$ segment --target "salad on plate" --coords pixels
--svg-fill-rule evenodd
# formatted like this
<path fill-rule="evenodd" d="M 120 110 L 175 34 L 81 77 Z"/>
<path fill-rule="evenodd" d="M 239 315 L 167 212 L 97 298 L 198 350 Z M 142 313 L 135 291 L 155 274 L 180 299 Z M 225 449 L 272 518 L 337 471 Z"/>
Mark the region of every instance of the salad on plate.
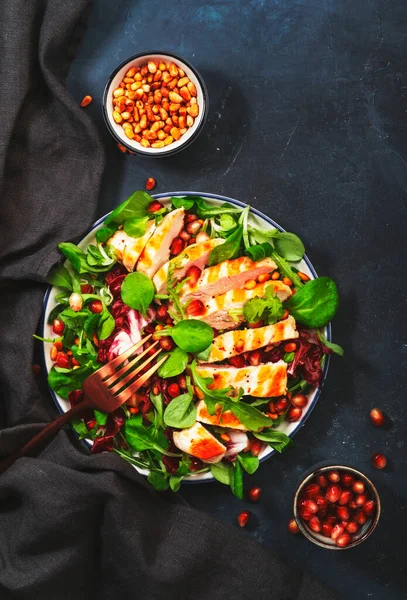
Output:
<path fill-rule="evenodd" d="M 297 268 L 304 256 L 304 245 L 295 234 L 264 226 L 249 207 L 191 195 L 155 199 L 144 191 L 136 191 L 105 218 L 81 246 L 66 241 L 58 245 L 67 262 L 53 270 L 49 281 L 55 288 L 42 339 L 49 351 L 48 384 L 57 397 L 73 406 L 82 400 L 82 382 L 98 368 L 121 354 L 148 334 L 152 335 L 142 348 L 160 346 L 168 357 L 151 379 L 127 403 L 109 415 L 93 410 L 72 424 L 80 437 L 91 442 L 91 452 L 113 451 L 135 466 L 157 490 L 178 490 L 183 479 L 215 479 L 230 486 L 236 496 L 243 497 L 243 472 L 255 473 L 261 458 L 274 451 L 281 452 L 291 444 L 292 423 L 300 423 L 322 381 L 327 354 L 343 350 L 326 338 L 326 328 L 338 309 L 338 293 L 334 281 L 327 277 L 315 278 Z"/>

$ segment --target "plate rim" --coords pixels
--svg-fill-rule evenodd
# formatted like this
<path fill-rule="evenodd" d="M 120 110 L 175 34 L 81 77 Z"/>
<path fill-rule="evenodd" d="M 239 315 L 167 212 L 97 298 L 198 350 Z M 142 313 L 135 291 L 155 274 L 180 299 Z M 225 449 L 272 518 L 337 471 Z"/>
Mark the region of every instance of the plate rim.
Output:
<path fill-rule="evenodd" d="M 254 207 L 243 202 L 227 196 L 207 192 L 189 191 L 174 191 L 172 192 L 164 192 L 150 195 L 155 199 L 161 199 L 176 196 L 199 196 L 231 203 L 242 208 L 250 207 L 251 212 L 261 218 L 280 231 L 285 232 L 285 229 L 270 217 Z M 289 435 L 291 440 L 304 425 L 313 411 L 319 399 L 327 377 L 330 363 L 330 354 L 327 354 L 327 359 L 324 366 L 321 383 L 318 387 L 306 413 L 295 428 Z M 55 287 L 50 284 L 46 289 L 43 300 L 42 313 L 39 326 L 43 335 L 44 333 L 46 308 L 52 288 Z M 95 221 L 83 234 L 80 241 L 92 232 L 97 227 L 101 224 L 114 209 Z M 203 479 L 184 479 L 181 483 L 194 484 L 209 483 L 217 480 L 212 475 L 211 478 Z M 47 381 L 48 390 L 59 413 L 64 414 L 65 412 L 59 402 L 56 394 L 49 386 Z M 303 258 L 314 277 L 318 279 L 318 275 L 308 256 L 305 253 Z M 42 347 L 42 364 L 44 371 L 48 377 L 48 372 L 45 357 L 45 346 L 43 342 Z M 261 463 L 275 455 L 277 451 L 271 448 L 270 453 L 260 458 L 259 462 Z M 332 341 L 332 327 L 331 322 L 326 326 L 327 332 L 327 340 Z M 80 439 L 89 450 L 92 445 L 85 439 Z M 79 439 L 79 436 L 71 425 L 71 429 Z M 146 476 L 136 468 L 140 475 Z"/>

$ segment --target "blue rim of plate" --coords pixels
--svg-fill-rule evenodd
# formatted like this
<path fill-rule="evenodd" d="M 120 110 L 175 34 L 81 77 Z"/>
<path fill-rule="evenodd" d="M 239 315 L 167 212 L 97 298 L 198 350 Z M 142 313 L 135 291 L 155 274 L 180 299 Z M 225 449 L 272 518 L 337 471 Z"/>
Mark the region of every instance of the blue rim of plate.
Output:
<path fill-rule="evenodd" d="M 178 191 L 155 194 L 151 194 L 154 199 L 161 199 L 173 196 L 196 196 L 228 202 L 242 208 L 246 208 L 247 204 L 232 198 L 212 193 L 187 191 Z M 308 419 L 316 404 L 319 398 L 326 379 L 330 362 L 330 355 L 327 353 L 321 383 L 317 389 L 305 416 L 298 424 L 298 426 L 288 435 L 292 439 L 303 426 Z M 282 232 L 286 231 L 281 226 L 272 219 L 254 207 L 249 207 L 252 213 L 268 222 L 271 225 Z M 40 328 L 43 333 L 45 322 L 45 312 L 51 290 L 53 286 L 49 285 L 46 291 L 43 300 L 43 309 L 40 324 Z M 62 415 L 65 411 L 62 408 L 54 391 L 48 387 L 51 396 L 58 410 Z M 184 479 L 183 483 L 193 484 L 210 483 L 217 480 L 213 479 L 198 480 L 188 479 Z M 86 232 L 83 237 L 90 233 L 105 220 L 109 213 L 97 220 Z M 317 272 L 310 261 L 306 254 L 303 258 L 314 277 L 318 278 Z M 327 340 L 331 342 L 331 336 L 332 332 L 331 323 L 327 324 Z M 277 452 L 272 448 L 268 455 L 261 458 L 260 462 L 267 460 Z M 43 344 L 42 360 L 44 371 L 47 373 L 45 357 L 45 348 Z M 89 450 L 92 445 L 85 438 L 81 440 Z M 76 435 L 76 431 L 72 428 Z"/>

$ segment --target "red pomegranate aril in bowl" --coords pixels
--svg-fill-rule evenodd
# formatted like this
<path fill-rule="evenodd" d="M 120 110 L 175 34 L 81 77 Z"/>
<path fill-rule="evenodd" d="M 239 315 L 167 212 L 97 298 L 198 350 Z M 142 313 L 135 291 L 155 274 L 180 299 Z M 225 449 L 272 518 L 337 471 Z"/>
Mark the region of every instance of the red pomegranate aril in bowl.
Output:
<path fill-rule="evenodd" d="M 324 488 L 328 487 L 329 483 L 327 477 L 324 475 L 318 475 L 316 479 L 317 484 L 322 488 Z"/>
<path fill-rule="evenodd" d="M 333 527 L 333 525 L 329 523 L 325 522 L 326 523 L 322 523 L 321 530 L 322 535 L 326 537 L 330 537 Z"/>
<path fill-rule="evenodd" d="M 354 480 L 353 476 L 347 473 L 346 473 L 341 476 L 341 482 L 344 487 L 352 487 L 353 483 L 354 485 Z"/>
<path fill-rule="evenodd" d="M 349 533 L 343 533 L 343 534 L 337 537 L 336 540 L 336 545 L 339 547 L 345 547 L 349 545 L 351 541 L 351 537 Z"/>
<path fill-rule="evenodd" d="M 366 494 L 360 494 L 355 497 L 355 502 L 358 507 L 362 506 L 366 503 L 367 499 L 367 498 Z"/>
<path fill-rule="evenodd" d="M 353 495 L 351 491 L 349 490 L 344 490 L 346 491 L 342 491 L 339 497 L 338 502 L 340 505 L 344 505 L 349 504 L 349 503 L 353 497 Z"/>
<path fill-rule="evenodd" d="M 321 530 L 321 524 L 319 519 L 318 516 L 315 515 L 311 517 L 309 521 L 309 527 L 315 532 L 320 532 Z"/>
<path fill-rule="evenodd" d="M 354 521 L 349 521 L 346 526 L 346 531 L 349 533 L 353 534 L 357 532 L 359 528 L 359 525 Z"/>
<path fill-rule="evenodd" d="M 306 487 L 304 491 L 306 496 L 310 497 L 315 496 L 320 493 L 320 486 L 316 484 L 310 484 L 310 485 Z"/>
<path fill-rule="evenodd" d="M 338 485 L 334 484 L 329 486 L 326 493 L 326 497 L 328 501 L 332 503 L 336 503 L 338 500 L 341 494 L 341 489 Z"/>
<path fill-rule="evenodd" d="M 370 500 L 371 501 L 366 502 L 363 507 L 363 510 L 366 516 L 371 516 L 374 512 L 376 507 L 374 502 Z"/>
<path fill-rule="evenodd" d="M 353 491 L 357 494 L 363 494 L 365 490 L 365 485 L 363 481 L 358 481 L 360 480 L 353 482 L 353 488 L 352 486 Z"/>
<path fill-rule="evenodd" d="M 304 499 L 300 504 L 303 509 L 307 510 L 313 514 L 316 514 L 318 511 L 318 505 L 313 500 L 309 499 Z"/>
<path fill-rule="evenodd" d="M 330 537 L 331 537 L 332 540 L 336 540 L 338 537 L 344 533 L 344 529 L 343 525 L 339 524 L 337 524 L 333 526 Z"/>
<path fill-rule="evenodd" d="M 340 476 L 338 471 L 337 470 L 333 470 L 329 472 L 328 473 L 328 479 L 333 483 L 338 483 L 340 480 Z"/>

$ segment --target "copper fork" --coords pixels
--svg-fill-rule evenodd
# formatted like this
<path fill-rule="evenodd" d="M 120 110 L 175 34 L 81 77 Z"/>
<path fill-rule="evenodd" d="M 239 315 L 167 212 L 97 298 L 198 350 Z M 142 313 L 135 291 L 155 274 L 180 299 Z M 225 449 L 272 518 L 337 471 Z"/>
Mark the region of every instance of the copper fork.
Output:
<path fill-rule="evenodd" d="M 151 355 L 151 350 L 157 345 L 159 341 L 155 342 L 140 354 L 132 355 L 150 339 L 152 335 L 148 335 L 128 350 L 92 374 L 83 382 L 82 387 L 84 394 L 82 401 L 47 425 L 26 444 L 4 459 L 0 461 L 0 474 L 9 468 L 18 458 L 28 455 L 41 444 L 52 437 L 67 423 L 73 418 L 82 416 L 88 409 L 95 409 L 105 412 L 113 412 L 129 399 L 138 389 L 144 385 L 163 363 L 169 355 L 166 355 L 156 362 L 138 378 L 137 375 L 156 359 L 162 350 L 160 348 Z M 138 364 L 147 354 L 150 354 L 144 361 Z"/>

